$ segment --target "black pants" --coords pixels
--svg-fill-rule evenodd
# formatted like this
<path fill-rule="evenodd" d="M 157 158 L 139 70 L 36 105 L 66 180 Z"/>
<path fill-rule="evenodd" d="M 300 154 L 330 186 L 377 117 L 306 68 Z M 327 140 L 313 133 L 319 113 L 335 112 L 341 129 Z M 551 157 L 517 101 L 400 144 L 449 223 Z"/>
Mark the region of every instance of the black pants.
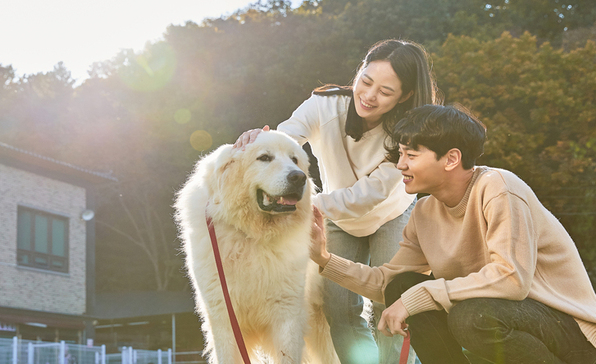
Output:
<path fill-rule="evenodd" d="M 462 351 L 462 347 L 477 356 L 491 363 L 516 364 L 550 363 L 587 364 L 596 364 L 596 348 L 587 340 L 574 319 L 570 316 L 531 299 L 517 301 L 489 298 L 477 298 L 458 302 L 448 314 L 444 311 L 428 311 L 409 317 L 407 321 L 411 335 L 411 342 L 422 364 L 451 364 L 470 363 Z M 425 275 L 409 272 L 397 276 L 385 289 L 386 305 L 391 305 L 409 288 L 423 281 L 434 278 Z"/>

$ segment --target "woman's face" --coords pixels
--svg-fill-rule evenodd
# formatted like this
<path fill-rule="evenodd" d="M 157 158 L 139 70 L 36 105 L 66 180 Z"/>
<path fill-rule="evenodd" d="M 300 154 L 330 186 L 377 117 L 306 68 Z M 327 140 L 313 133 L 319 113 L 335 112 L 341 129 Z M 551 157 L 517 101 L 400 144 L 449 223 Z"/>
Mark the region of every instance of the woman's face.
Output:
<path fill-rule="evenodd" d="M 402 97 L 402 93 L 401 82 L 388 60 L 380 60 L 371 62 L 361 71 L 355 82 L 354 91 L 355 106 L 357 114 L 367 122 L 368 129 L 377 125 L 382 115 L 393 109 L 398 103 L 406 101 L 412 93 Z"/>

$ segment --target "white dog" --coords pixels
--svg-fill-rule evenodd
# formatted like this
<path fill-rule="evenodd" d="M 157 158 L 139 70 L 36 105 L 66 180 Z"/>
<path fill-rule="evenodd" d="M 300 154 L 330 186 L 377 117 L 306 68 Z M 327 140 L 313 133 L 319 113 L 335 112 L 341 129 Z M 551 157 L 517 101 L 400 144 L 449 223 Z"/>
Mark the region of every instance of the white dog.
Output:
<path fill-rule="evenodd" d="M 232 303 L 252 362 L 259 362 L 264 355 L 271 363 L 319 363 L 324 364 L 339 363 L 332 345 L 329 329 L 321 308 L 322 302 L 320 280 L 316 265 L 309 260 L 309 249 L 312 218 L 311 202 L 312 184 L 307 174 L 309 164 L 307 155 L 294 140 L 280 132 L 271 131 L 260 133 L 255 142 L 246 146 L 245 150 L 233 149 L 231 144 L 222 146 L 198 162 L 193 173 L 179 193 L 175 204 L 176 216 L 186 256 L 186 266 L 194 286 L 197 309 L 202 319 L 209 364 L 243 363 L 234 337 L 223 296 L 206 223 L 206 213 L 212 218 Z"/>

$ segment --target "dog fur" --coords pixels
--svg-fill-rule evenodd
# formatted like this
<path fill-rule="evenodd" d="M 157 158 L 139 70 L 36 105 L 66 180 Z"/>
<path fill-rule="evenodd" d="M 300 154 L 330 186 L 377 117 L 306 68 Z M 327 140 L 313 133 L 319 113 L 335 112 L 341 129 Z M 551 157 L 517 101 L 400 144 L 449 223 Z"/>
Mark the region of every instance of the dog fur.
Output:
<path fill-rule="evenodd" d="M 186 258 L 186 266 L 194 288 L 197 310 L 203 321 L 202 328 L 205 336 L 207 357 L 210 364 L 243 363 L 233 334 L 215 264 L 214 257 L 206 223 L 206 213 L 212 218 L 232 303 L 252 362 L 257 363 L 264 359 L 269 363 L 317 363 L 326 364 L 339 363 L 332 344 L 328 326 L 322 311 L 322 285 L 317 266 L 308 259 L 312 218 L 311 197 L 313 185 L 308 176 L 308 157 L 295 141 L 280 131 L 261 132 L 256 139 L 243 150 L 225 144 L 199 161 L 185 185 L 178 193 L 175 205 L 176 217 Z"/>

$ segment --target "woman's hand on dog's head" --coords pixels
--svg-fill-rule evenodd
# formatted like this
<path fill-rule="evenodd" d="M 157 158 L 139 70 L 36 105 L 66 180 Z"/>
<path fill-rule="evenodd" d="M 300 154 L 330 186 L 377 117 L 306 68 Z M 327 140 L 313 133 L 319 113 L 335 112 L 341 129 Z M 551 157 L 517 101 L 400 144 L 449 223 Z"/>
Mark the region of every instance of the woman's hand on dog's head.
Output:
<path fill-rule="evenodd" d="M 325 232 L 324 219 L 322 214 L 317 207 L 313 205 L 313 212 L 314 216 L 312 228 L 311 233 L 311 239 L 310 256 L 312 260 L 316 263 L 322 268 L 324 268 L 330 259 L 331 257 L 330 253 L 326 250 L 326 237 Z"/>
<path fill-rule="evenodd" d="M 251 143 L 254 142 L 259 133 L 263 131 L 269 131 L 270 129 L 268 125 L 266 125 L 261 129 L 255 129 L 249 130 L 245 132 L 240 136 L 239 137 L 235 143 L 234 142 L 233 148 L 241 148 L 243 151 L 247 145 Z"/>

